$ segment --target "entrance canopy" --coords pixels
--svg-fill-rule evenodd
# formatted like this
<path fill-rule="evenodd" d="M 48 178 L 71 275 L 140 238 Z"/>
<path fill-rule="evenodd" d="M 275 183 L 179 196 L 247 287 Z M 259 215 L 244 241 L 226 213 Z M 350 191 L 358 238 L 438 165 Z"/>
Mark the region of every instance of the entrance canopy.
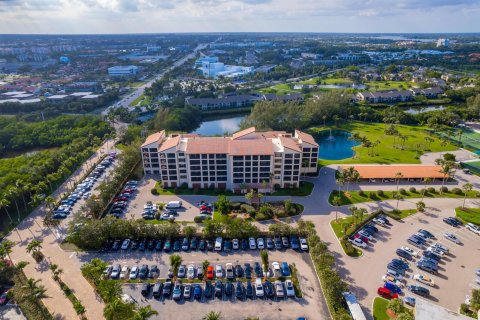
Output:
<path fill-rule="evenodd" d="M 353 166 L 359 173 L 362 179 L 394 179 L 398 178 L 397 174 L 400 173 L 402 179 L 413 179 L 436 178 L 441 179 L 445 178 L 445 174 L 441 173 L 441 166 L 437 165 L 346 165 L 339 168 L 346 169 Z"/>

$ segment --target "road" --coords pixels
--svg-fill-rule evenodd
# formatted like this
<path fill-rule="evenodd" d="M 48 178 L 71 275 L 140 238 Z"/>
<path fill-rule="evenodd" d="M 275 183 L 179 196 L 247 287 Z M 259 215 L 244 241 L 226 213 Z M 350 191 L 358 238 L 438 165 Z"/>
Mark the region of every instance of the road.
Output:
<path fill-rule="evenodd" d="M 183 57 L 176 61 L 170 66 L 166 69 L 144 84 L 136 88 L 134 92 L 129 94 L 102 112 L 105 115 L 113 108 L 123 107 L 128 108 L 132 102 L 143 94 L 145 89 L 151 86 L 155 81 L 159 80 L 164 77 L 166 73 L 182 65 L 187 61 L 191 59 L 195 56 L 197 52 L 206 48 L 209 44 L 199 44 L 192 52 Z"/>

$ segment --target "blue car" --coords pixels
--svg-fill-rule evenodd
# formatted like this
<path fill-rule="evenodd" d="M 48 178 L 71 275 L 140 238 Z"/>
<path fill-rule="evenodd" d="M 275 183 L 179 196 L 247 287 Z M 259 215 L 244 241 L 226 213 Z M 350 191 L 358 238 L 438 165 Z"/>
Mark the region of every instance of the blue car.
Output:
<path fill-rule="evenodd" d="M 193 293 L 194 299 L 200 300 L 202 296 L 202 287 L 200 285 L 196 285 L 194 288 Z"/>
<path fill-rule="evenodd" d="M 415 306 L 416 301 L 415 298 L 411 297 L 405 297 L 404 299 L 404 303 L 411 306 Z"/>
<path fill-rule="evenodd" d="M 298 237 L 294 236 L 291 236 L 290 239 L 290 245 L 292 249 L 296 250 L 300 248 L 300 245 Z"/>
<path fill-rule="evenodd" d="M 283 276 L 290 276 L 290 270 L 289 266 L 287 262 L 282 262 L 281 267 L 281 271 Z"/>
<path fill-rule="evenodd" d="M 408 260 L 412 260 L 413 258 L 410 253 L 409 253 L 406 251 L 402 249 L 397 249 L 396 252 L 397 255 Z"/>
<path fill-rule="evenodd" d="M 389 282 L 387 282 L 384 284 L 384 288 L 388 289 L 394 293 L 401 294 L 402 291 L 401 290 L 399 287 Z"/>

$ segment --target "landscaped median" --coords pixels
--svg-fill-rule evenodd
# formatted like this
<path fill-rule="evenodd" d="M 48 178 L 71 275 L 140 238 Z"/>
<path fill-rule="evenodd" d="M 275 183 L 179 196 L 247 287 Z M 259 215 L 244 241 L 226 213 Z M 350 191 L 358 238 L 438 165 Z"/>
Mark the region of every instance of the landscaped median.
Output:
<path fill-rule="evenodd" d="M 343 191 L 333 190 L 329 197 L 329 203 L 334 205 L 334 198 L 339 197 L 341 202 L 337 205 L 347 205 L 373 201 L 377 201 L 396 200 L 395 196 L 398 191 L 382 191 L 384 190 L 370 191 L 357 190 L 353 191 Z M 465 194 L 461 189 L 457 188 L 448 189 L 447 187 L 443 187 L 443 192 L 432 187 L 428 187 L 426 190 L 422 188 L 418 190 L 414 187 L 410 187 L 409 190 L 400 187 L 398 192 L 402 199 L 409 199 L 422 198 L 422 192 L 423 194 L 423 198 L 464 198 Z M 480 196 L 479 191 L 469 191 L 467 194 L 467 198 L 476 198 Z"/>
<path fill-rule="evenodd" d="M 374 320 L 388 320 L 391 318 L 386 314 L 388 304 L 388 300 L 385 299 L 380 297 L 376 297 L 374 300 L 373 305 L 373 316 Z"/>
<path fill-rule="evenodd" d="M 461 219 L 464 223 L 472 223 L 478 226 L 480 226 L 480 208 L 467 208 L 459 207 L 455 209 L 456 217 Z"/>

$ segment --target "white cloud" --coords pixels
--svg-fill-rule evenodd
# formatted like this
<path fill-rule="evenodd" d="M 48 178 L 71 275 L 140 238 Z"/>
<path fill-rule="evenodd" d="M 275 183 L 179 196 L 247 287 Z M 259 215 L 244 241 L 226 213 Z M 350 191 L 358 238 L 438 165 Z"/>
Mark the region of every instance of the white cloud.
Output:
<path fill-rule="evenodd" d="M 474 32 L 480 30 L 480 0 L 333 0 L 304 0 L 300 1 L 284 0 L 0 0 L 0 33 L 103 33 L 146 32 L 259 31 L 379 32 L 454 32 L 467 31 Z"/>

